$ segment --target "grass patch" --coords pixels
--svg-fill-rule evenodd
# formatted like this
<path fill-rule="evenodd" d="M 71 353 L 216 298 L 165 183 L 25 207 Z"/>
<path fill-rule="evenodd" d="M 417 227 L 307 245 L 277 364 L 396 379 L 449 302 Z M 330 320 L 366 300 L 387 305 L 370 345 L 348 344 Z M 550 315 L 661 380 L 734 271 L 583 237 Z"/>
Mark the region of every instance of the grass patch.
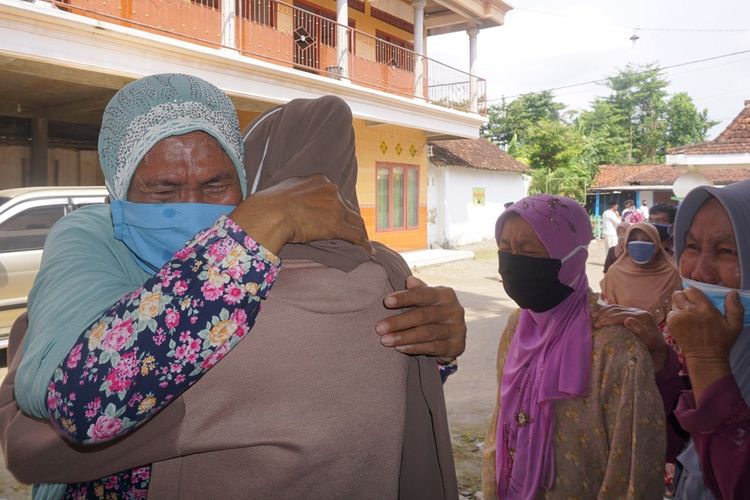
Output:
<path fill-rule="evenodd" d="M 460 429 L 453 429 L 451 433 L 452 438 L 453 452 L 459 488 L 459 492 L 463 497 L 470 498 L 475 498 L 476 492 L 481 492 L 482 472 L 482 458 L 484 439 L 484 429 L 472 428 L 462 428 Z"/>

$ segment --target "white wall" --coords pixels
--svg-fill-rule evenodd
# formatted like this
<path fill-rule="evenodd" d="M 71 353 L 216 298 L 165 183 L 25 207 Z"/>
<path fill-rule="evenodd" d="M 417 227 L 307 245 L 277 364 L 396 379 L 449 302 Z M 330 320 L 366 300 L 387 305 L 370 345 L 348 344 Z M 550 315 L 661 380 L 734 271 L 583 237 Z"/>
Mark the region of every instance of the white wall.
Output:
<path fill-rule="evenodd" d="M 494 226 L 497 218 L 504 209 L 504 203 L 521 199 L 527 195 L 528 184 L 522 174 L 509 172 L 498 172 L 459 167 L 438 167 L 431 164 L 428 173 L 428 241 L 431 246 L 451 247 L 470 244 L 494 238 Z M 485 188 L 485 206 L 473 205 L 473 188 Z"/>

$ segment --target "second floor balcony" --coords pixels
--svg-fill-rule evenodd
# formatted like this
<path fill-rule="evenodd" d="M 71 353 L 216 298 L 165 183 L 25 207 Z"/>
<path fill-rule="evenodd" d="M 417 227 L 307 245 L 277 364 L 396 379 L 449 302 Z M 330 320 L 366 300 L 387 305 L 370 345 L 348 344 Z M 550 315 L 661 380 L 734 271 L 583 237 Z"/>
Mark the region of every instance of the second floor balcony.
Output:
<path fill-rule="evenodd" d="M 52 4 L 59 9 L 109 22 L 185 40 L 203 45 L 234 50 L 243 55 L 331 78 L 348 80 L 355 84 L 395 94 L 421 99 L 434 104 L 463 111 L 484 114 L 486 110 L 486 81 L 418 53 L 411 49 L 409 42 L 399 41 L 380 33 L 371 34 L 336 22 L 334 14 L 311 4 L 297 2 L 293 5 L 276 0 L 176 0 L 160 2 L 145 0 L 53 0 Z"/>

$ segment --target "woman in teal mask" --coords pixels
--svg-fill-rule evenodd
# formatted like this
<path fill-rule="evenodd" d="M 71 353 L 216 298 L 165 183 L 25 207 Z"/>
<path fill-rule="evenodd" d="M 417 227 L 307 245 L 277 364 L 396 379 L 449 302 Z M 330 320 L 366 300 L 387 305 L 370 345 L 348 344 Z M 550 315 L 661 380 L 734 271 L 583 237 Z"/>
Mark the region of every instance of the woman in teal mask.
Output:
<path fill-rule="evenodd" d="M 678 210 L 674 233 L 675 253 L 685 290 L 674 294 L 672 309 L 667 318 L 667 326 L 683 353 L 692 389 L 687 391 L 678 375 L 680 364 L 657 330 L 652 316 L 646 312 L 615 307 L 602 311 L 596 322 L 601 325 L 622 322 L 642 339 L 652 353 L 667 414 L 675 414 L 669 421 L 680 426 L 669 428 L 669 458 L 676 455 L 680 465 L 675 488 L 675 497 L 685 499 L 745 499 L 750 488 L 750 226 L 750 181 L 744 181 L 721 188 L 699 187 L 689 193 Z M 677 431 L 687 431 L 690 437 L 686 446 Z"/>
<path fill-rule="evenodd" d="M 600 284 L 603 299 L 608 303 L 648 310 L 654 317 L 657 322 L 663 326 L 670 308 L 672 293 L 681 288 L 681 281 L 677 269 L 669 255 L 662 248 L 658 231 L 652 224 L 642 222 L 630 225 L 625 234 L 625 250 L 610 268 Z"/>
<path fill-rule="evenodd" d="M 15 380 L 15 399 L 24 413 L 52 422 L 62 436 L 90 446 L 115 441 L 114 448 L 99 447 L 88 456 L 65 448 L 62 453 L 81 459 L 75 473 L 86 478 L 74 487 L 62 484 L 40 486 L 34 491 L 39 498 L 113 495 L 137 498 L 147 493 L 151 467 L 138 455 L 139 447 L 155 443 L 168 430 L 157 425 L 142 436 L 118 440 L 164 410 L 180 417 L 181 406 L 172 402 L 225 356 L 252 330 L 261 302 L 274 283 L 281 266 L 276 255 L 284 244 L 338 238 L 371 249 L 361 217 L 343 202 L 335 186 L 321 176 L 291 179 L 247 198 L 242 138 L 233 104 L 223 92 L 206 81 L 186 75 L 166 74 L 145 77 L 122 88 L 106 107 L 99 139 L 99 154 L 112 205 L 86 206 L 59 221 L 48 236 L 41 269 L 29 298 L 29 323 Z M 104 467 L 108 473 L 125 471 L 96 482 L 87 463 Z M 404 323 L 419 331 L 437 319 L 433 313 L 416 325 L 408 317 Z M 42 434 L 50 428 L 20 414 L 14 421 L 23 420 Z M 179 451 L 159 449 L 151 462 Z M 451 336 L 464 338 L 460 328 L 447 328 Z M 397 306 L 409 305 L 404 293 L 395 299 Z M 39 441 L 53 449 L 56 445 L 45 434 Z M 437 355 L 456 355 L 431 345 Z M 419 344 L 407 331 L 400 335 Z M 417 295 L 430 295 L 426 286 Z"/>

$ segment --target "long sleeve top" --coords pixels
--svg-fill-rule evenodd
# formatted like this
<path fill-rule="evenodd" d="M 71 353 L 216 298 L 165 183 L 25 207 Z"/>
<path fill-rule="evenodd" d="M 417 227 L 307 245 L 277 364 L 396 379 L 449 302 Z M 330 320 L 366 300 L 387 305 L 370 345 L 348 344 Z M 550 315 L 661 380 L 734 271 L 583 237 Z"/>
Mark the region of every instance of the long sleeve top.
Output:
<path fill-rule="evenodd" d="M 670 350 L 663 370 L 657 374 L 657 381 L 667 413 L 668 429 L 668 459 L 677 455 L 684 445 L 688 436 L 692 439 L 698 455 L 705 484 L 718 499 L 743 499 L 750 490 L 750 411 L 733 377 L 728 375 L 714 382 L 704 390 L 702 403 L 698 408 L 693 393 L 679 375 L 680 367 L 676 354 Z"/>
<path fill-rule="evenodd" d="M 642 344 L 623 328 L 615 326 L 592 330 L 593 342 L 589 389 L 587 397 L 555 400 L 555 426 L 552 438 L 555 456 L 555 479 L 551 490 L 540 489 L 538 498 L 661 498 L 663 494 L 664 419 L 661 414 L 659 395 L 654 380 L 653 366 L 649 355 Z M 497 418 L 501 411 L 499 398 L 485 439 L 483 473 L 484 498 L 496 498 L 496 440 Z M 498 348 L 497 378 L 501 390 L 504 366 L 518 322 L 519 314 L 514 312 L 501 336 Z M 592 296 L 590 306 L 594 311 L 597 306 Z"/>
<path fill-rule="evenodd" d="M 102 443 L 127 433 L 146 421 L 195 382 L 230 351 L 252 328 L 263 298 L 274 283 L 279 269 L 279 259 L 257 243 L 228 217 L 220 217 L 212 227 L 200 233 L 139 288 L 124 296 L 83 332 L 67 357 L 55 372 L 49 386 L 47 404 L 53 422 L 70 440 L 83 444 Z M 146 495 L 151 467 L 144 463 L 144 467 L 122 472 L 96 481 L 69 486 L 65 494 L 68 498 L 123 496 L 138 498 Z"/>

